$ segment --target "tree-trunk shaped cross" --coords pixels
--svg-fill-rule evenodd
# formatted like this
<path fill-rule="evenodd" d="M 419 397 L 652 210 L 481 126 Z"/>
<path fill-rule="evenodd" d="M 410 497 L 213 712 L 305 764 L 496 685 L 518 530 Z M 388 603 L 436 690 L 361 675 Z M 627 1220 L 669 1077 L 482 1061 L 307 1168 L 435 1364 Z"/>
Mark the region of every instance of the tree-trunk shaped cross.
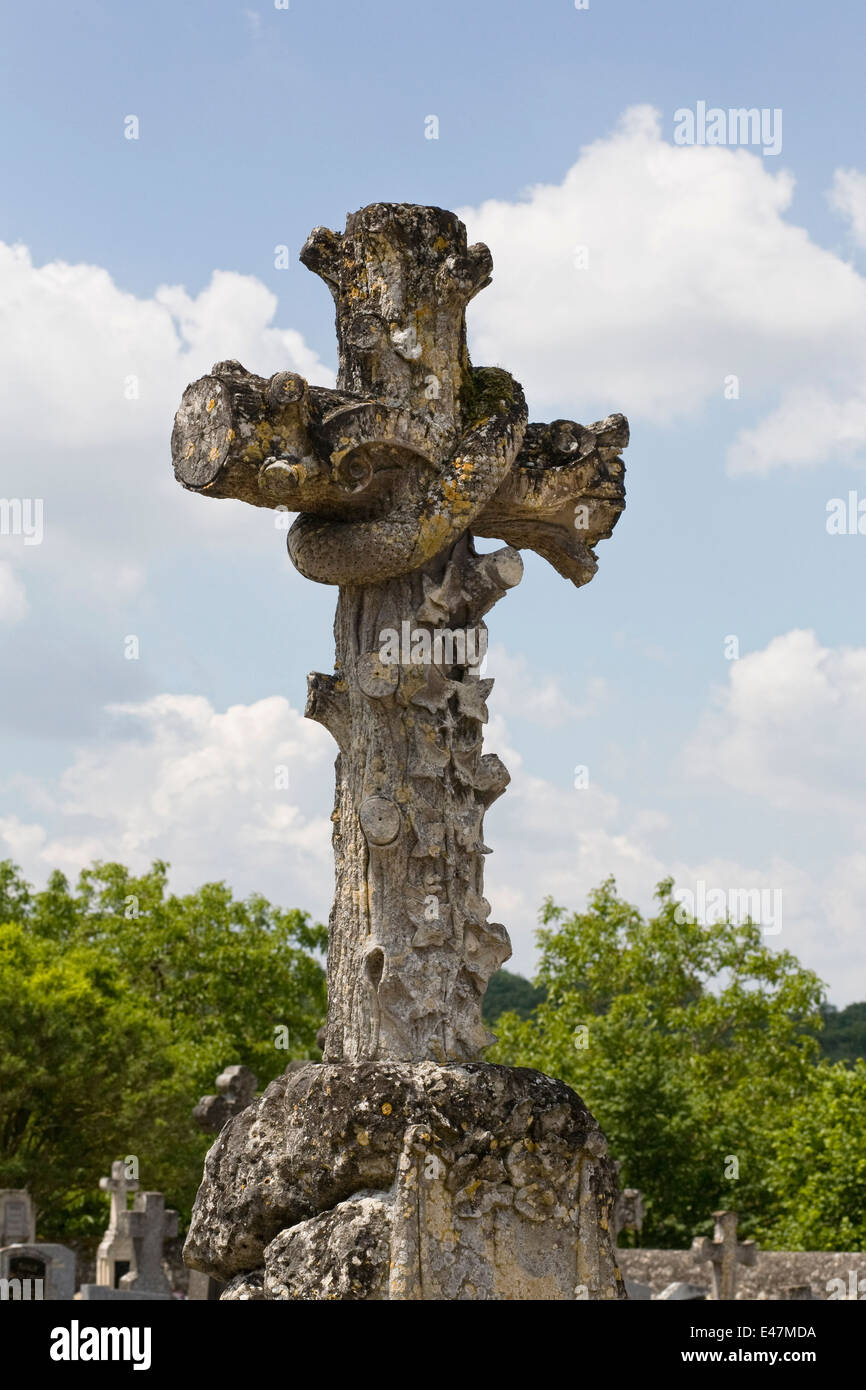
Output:
<path fill-rule="evenodd" d="M 757 1249 L 753 1240 L 737 1243 L 737 1213 L 732 1211 L 719 1211 L 714 1213 L 715 1226 L 713 1239 L 706 1237 L 695 1238 L 692 1248 L 699 1261 L 711 1261 L 713 1280 L 713 1301 L 727 1301 L 735 1299 L 737 1268 L 739 1263 L 749 1266 L 756 1264 Z"/>
<path fill-rule="evenodd" d="M 483 616 L 522 577 L 521 547 L 534 549 L 579 586 L 597 569 L 592 546 L 610 534 L 624 504 L 622 450 L 629 436 L 625 418 L 615 414 L 587 428 L 566 420 L 529 425 L 522 389 L 504 369 L 471 367 L 466 346 L 465 307 L 490 280 L 491 255 L 483 244 L 468 246 L 464 225 L 451 213 L 434 207 L 374 204 L 349 216 L 344 234 L 316 227 L 301 252 L 301 261 L 324 279 L 335 299 L 340 371 L 336 391 L 313 386 L 292 372 L 262 378 L 227 360 L 187 389 L 176 418 L 172 447 L 176 477 L 191 491 L 300 512 L 288 535 L 289 555 L 303 576 L 338 587 L 335 674 L 310 676 L 307 715 L 328 727 L 339 746 L 334 829 L 336 892 L 328 933 L 329 1009 L 324 1060 L 472 1061 L 491 1040 L 481 1021 L 481 1000 L 490 976 L 511 954 L 506 928 L 491 921 L 483 890 L 482 814 L 510 780 L 501 760 L 480 750 L 490 685 L 478 672 L 487 639 Z M 501 550 L 476 555 L 472 534 L 506 541 Z"/>

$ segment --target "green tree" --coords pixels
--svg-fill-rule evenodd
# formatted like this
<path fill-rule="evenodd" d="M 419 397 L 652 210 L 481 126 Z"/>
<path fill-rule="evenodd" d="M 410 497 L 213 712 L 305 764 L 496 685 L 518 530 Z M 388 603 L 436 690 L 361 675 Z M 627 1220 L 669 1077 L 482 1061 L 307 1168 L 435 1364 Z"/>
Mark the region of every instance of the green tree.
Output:
<path fill-rule="evenodd" d="M 756 1225 L 756 1234 L 768 1245 L 791 1250 L 833 1249 L 862 1252 L 866 1246 L 866 1062 L 859 1060 L 852 1066 L 822 1062 L 811 1074 L 808 1089 L 782 1116 L 773 1134 L 767 1179 L 777 1199 L 769 1219 Z"/>
<path fill-rule="evenodd" d="M 166 865 L 158 862 L 138 877 L 119 864 L 98 864 L 81 873 L 74 891 L 62 874 L 54 873 L 43 892 L 34 892 L 10 863 L 0 864 L 0 909 L 7 921 L 0 939 L 0 1186 L 29 1185 L 41 1209 L 40 1234 L 57 1238 L 97 1233 L 104 1222 L 104 1204 L 96 1185 L 113 1157 L 137 1156 L 144 1185 L 160 1189 L 186 1216 L 200 1178 L 202 1157 L 210 1141 L 193 1124 L 190 1109 L 224 1066 L 243 1061 L 255 1071 L 262 1086 L 283 1071 L 290 1058 L 315 1055 L 315 1035 L 325 1016 L 325 975 L 319 958 L 327 935 L 302 912 L 276 908 L 259 895 L 236 901 L 224 883 L 209 884 L 183 897 L 168 893 Z"/>
<path fill-rule="evenodd" d="M 549 900 L 542 911 L 541 964 L 537 982 L 548 996 L 528 1021 L 506 1014 L 498 1020 L 499 1043 L 490 1060 L 536 1067 L 564 1079 L 576 1089 L 600 1122 L 614 1156 L 623 1160 L 622 1182 L 643 1189 L 647 1207 L 641 1244 L 678 1247 L 711 1227 L 711 1211 L 721 1206 L 737 1207 L 746 1235 L 777 1201 L 769 1176 L 773 1123 L 806 1093 L 819 1048 L 810 1030 L 820 1026 L 821 982 L 788 952 L 768 948 L 754 922 L 699 925 L 674 899 L 671 879 L 658 885 L 656 914 L 646 918 L 618 896 L 612 878 L 590 895 L 587 911 L 569 916 Z"/>
<path fill-rule="evenodd" d="M 501 968 L 491 976 L 483 1002 L 483 1020 L 492 1027 L 504 1012 L 512 1012 L 522 1019 L 528 1018 L 545 997 L 544 991 L 522 976 Z"/>

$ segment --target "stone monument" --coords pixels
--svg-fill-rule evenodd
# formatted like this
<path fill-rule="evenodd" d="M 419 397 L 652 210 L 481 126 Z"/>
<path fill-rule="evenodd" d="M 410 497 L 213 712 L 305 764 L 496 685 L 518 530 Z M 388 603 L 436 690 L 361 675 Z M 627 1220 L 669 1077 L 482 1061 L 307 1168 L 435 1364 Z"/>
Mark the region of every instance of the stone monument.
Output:
<path fill-rule="evenodd" d="M 738 1217 L 736 1212 L 725 1210 L 714 1212 L 714 1238 L 696 1237 L 691 1247 L 698 1260 L 710 1262 L 712 1270 L 712 1291 L 709 1298 L 714 1301 L 734 1300 L 736 1296 L 737 1270 L 738 1264 L 749 1266 L 756 1264 L 757 1248 L 753 1240 L 737 1242 Z"/>
<path fill-rule="evenodd" d="M 59 1244 L 30 1242 L 15 1244 L 0 1249 L 0 1297 L 25 1300 L 68 1301 L 74 1298 L 76 1275 L 76 1254 L 71 1248 Z"/>
<path fill-rule="evenodd" d="M 201 1098 L 193 1110 L 193 1119 L 200 1128 L 206 1132 L 218 1133 L 226 1121 L 247 1107 L 252 1100 L 257 1088 L 257 1078 L 247 1066 L 235 1064 L 226 1068 L 216 1077 L 217 1094 L 207 1095 Z"/>
<path fill-rule="evenodd" d="M 121 1234 L 130 1240 L 132 1249 L 132 1268 L 120 1279 L 119 1290 L 138 1294 L 170 1296 L 171 1288 L 162 1266 L 164 1240 L 178 1235 L 178 1213 L 174 1210 L 166 1210 L 164 1196 L 161 1192 L 140 1192 L 135 1195 L 133 1209 L 121 1212 L 119 1216 L 119 1229 Z"/>
<path fill-rule="evenodd" d="M 0 1247 L 20 1243 L 34 1244 L 36 1235 L 35 1226 L 35 1215 L 30 1194 L 26 1189 L 0 1189 Z"/>
<path fill-rule="evenodd" d="M 189 1266 L 230 1282 L 223 1298 L 462 1299 L 598 1299 L 624 1296 L 610 1241 L 614 1175 L 600 1131 L 574 1091 L 537 1072 L 484 1064 L 480 1055 L 493 1039 L 481 1021 L 482 998 L 490 976 L 511 955 L 508 937 L 483 895 L 483 815 L 510 780 L 498 756 L 481 752 L 492 680 L 481 678 L 488 611 L 522 576 L 521 548 L 533 549 L 578 587 L 596 573 L 595 543 L 610 535 L 624 505 L 625 418 L 615 414 L 587 427 L 566 420 L 529 424 L 522 388 L 504 369 L 472 367 L 466 347 L 465 306 L 491 280 L 492 258 L 450 211 L 402 204 L 373 204 L 349 216 L 343 234 L 316 227 L 300 254 L 334 295 L 340 363 L 336 390 L 318 387 L 287 371 L 264 379 L 227 360 L 185 391 L 171 439 L 176 478 L 191 491 L 299 513 L 288 534 L 289 555 L 301 575 L 338 587 L 335 673 L 310 676 L 306 714 L 329 728 L 339 748 L 333 817 L 336 887 L 329 927 L 328 1014 L 322 1061 L 291 1069 L 224 1127 L 209 1154 L 184 1253 Z M 476 554 L 474 537 L 500 539 L 501 549 Z"/>
<path fill-rule="evenodd" d="M 96 1284 L 117 1288 L 120 1280 L 130 1269 L 133 1255 L 131 1238 L 120 1233 L 120 1215 L 128 1210 L 128 1194 L 137 1192 L 139 1186 L 138 1179 L 129 1178 L 124 1160 L 114 1160 L 111 1165 L 110 1176 L 100 1178 L 99 1185 L 101 1190 L 110 1194 L 110 1210 L 109 1223 L 98 1248 L 96 1262 Z"/>

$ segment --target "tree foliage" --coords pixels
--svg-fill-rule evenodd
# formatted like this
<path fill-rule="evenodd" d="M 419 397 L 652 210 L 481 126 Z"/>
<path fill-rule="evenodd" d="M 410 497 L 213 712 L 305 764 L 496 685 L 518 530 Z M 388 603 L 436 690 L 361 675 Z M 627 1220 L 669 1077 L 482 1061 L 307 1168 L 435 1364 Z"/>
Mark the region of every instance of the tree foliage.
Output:
<path fill-rule="evenodd" d="M 612 879 L 590 895 L 587 911 L 568 915 L 548 900 L 542 912 L 538 984 L 548 996 L 529 1020 L 506 1014 L 498 1020 L 499 1043 L 492 1060 L 535 1067 L 564 1079 L 577 1090 L 601 1124 L 613 1155 L 623 1161 L 622 1182 L 643 1189 L 647 1211 L 641 1244 L 681 1247 L 711 1227 L 711 1212 L 722 1206 L 740 1211 L 743 1231 L 778 1240 L 800 1210 L 799 1238 L 834 1248 L 834 1206 L 809 1226 L 806 1211 L 817 1211 L 819 1177 L 812 1183 L 813 1205 L 801 1211 L 794 1198 L 798 1123 L 820 1112 L 829 1070 L 818 1066 L 822 983 L 789 952 L 768 947 L 754 922 L 699 925 L 674 899 L 671 879 L 658 885 L 656 912 L 647 918 L 619 897 Z M 830 1157 L 813 1143 L 817 1173 Z M 860 1092 L 843 1092 L 849 1107 L 860 1104 Z"/>
<path fill-rule="evenodd" d="M 74 891 L 61 873 L 53 874 L 44 892 L 34 892 L 7 861 L 0 868 L 0 1186 L 29 1186 L 40 1212 L 40 1235 L 59 1239 L 97 1233 L 104 1224 L 105 1203 L 98 1193 L 98 1180 L 114 1157 L 137 1156 L 143 1186 L 165 1190 L 169 1202 L 188 1213 L 210 1140 L 195 1128 L 190 1111 L 201 1094 L 214 1090 L 214 1076 L 228 1064 L 246 1062 L 265 1085 L 294 1057 L 315 1055 L 315 1034 L 325 1014 L 325 980 L 318 954 L 325 947 L 325 932 L 300 911 L 282 911 L 257 894 L 239 902 L 223 883 L 209 884 L 183 897 L 168 893 L 166 864 L 158 862 L 138 877 L 119 864 L 98 864 L 81 873 Z"/>

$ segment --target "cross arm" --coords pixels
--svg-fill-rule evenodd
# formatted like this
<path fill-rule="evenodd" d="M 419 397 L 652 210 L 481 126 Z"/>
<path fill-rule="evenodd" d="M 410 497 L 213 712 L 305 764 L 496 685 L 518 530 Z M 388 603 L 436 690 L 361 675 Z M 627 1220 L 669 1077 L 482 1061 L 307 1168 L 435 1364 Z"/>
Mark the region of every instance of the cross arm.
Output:
<path fill-rule="evenodd" d="M 599 540 L 609 537 L 625 505 L 624 464 L 619 454 L 629 441 L 628 421 L 620 414 L 613 414 L 587 427 L 562 419 L 548 424 L 529 423 L 521 450 L 507 476 L 471 529 L 480 536 L 501 539 L 516 547 L 532 549 L 550 562 L 558 572 L 578 586 L 587 583 L 597 571 L 597 560 L 592 550 Z"/>

